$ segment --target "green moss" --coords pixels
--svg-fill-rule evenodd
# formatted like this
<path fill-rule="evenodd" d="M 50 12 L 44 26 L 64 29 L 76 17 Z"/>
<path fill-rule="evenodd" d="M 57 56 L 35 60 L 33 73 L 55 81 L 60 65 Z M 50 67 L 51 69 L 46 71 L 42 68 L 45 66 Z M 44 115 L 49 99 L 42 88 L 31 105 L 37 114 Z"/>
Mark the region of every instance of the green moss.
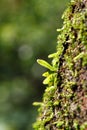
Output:
<path fill-rule="evenodd" d="M 87 92 L 87 0 L 72 0 L 66 11 L 64 13 L 62 17 L 64 20 L 62 29 L 58 29 L 57 31 L 61 32 L 58 36 L 57 49 L 56 53 L 50 54 L 47 58 L 52 58 L 52 62 L 51 65 L 45 61 L 41 60 L 38 60 L 38 63 L 43 66 L 47 68 L 48 68 L 48 72 L 46 72 L 42 75 L 46 78 L 43 82 L 47 86 L 44 93 L 42 103 L 35 103 L 39 105 L 40 105 L 38 112 L 39 114 L 37 119 L 33 126 L 34 130 L 86 130 L 87 128 L 87 104 L 86 106 L 87 100 L 87 96 L 86 98 Z"/>

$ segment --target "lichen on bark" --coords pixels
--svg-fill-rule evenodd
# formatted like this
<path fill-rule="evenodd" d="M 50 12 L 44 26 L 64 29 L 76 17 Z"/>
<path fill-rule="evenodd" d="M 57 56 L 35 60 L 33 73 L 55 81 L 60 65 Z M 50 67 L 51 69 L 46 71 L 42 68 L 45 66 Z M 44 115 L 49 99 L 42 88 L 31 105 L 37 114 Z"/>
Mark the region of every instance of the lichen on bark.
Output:
<path fill-rule="evenodd" d="M 44 75 L 46 78 L 44 83 L 47 84 L 43 97 L 43 99 L 42 103 L 36 103 L 40 105 L 40 106 L 38 110 L 39 115 L 36 121 L 32 127 L 36 130 L 87 130 L 87 0 L 72 0 L 70 4 L 64 13 L 62 17 L 64 19 L 63 26 L 62 28 L 57 30 L 61 33 L 58 36 L 57 50 L 56 53 L 49 55 L 49 58 L 52 58 L 52 65 L 51 65 L 54 69 L 54 71 L 48 70 Z"/>

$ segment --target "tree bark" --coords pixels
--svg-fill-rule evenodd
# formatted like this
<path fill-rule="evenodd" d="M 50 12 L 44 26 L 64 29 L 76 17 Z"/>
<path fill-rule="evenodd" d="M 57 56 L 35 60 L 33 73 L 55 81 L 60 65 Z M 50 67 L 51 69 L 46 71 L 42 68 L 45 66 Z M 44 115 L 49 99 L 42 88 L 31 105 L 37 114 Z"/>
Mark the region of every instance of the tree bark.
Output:
<path fill-rule="evenodd" d="M 64 20 L 62 29 L 58 30 L 60 33 L 58 36 L 58 42 L 57 49 L 56 53 L 48 57 L 52 57 L 52 66 L 57 69 L 55 70 L 57 71 L 49 72 L 50 74 L 51 72 L 51 79 L 48 81 L 46 90 L 45 91 L 43 96 L 43 100 L 38 110 L 39 111 L 39 115 L 34 125 L 33 124 L 34 129 L 39 130 L 87 130 L 87 0 L 72 0 L 66 11 L 64 13 L 62 17 Z"/>

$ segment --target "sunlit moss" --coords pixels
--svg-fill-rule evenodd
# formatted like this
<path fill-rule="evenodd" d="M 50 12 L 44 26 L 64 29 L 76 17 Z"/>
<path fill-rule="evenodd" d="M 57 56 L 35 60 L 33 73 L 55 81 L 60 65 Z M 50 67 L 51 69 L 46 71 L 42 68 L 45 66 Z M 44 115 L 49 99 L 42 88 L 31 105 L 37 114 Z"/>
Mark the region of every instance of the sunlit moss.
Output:
<path fill-rule="evenodd" d="M 34 125 L 34 129 L 39 130 L 74 130 L 72 129 L 79 130 L 86 130 L 87 128 L 87 104 L 86 106 L 87 100 L 86 94 L 87 92 L 87 43 L 87 0 L 72 0 L 69 6 L 62 17 L 64 20 L 62 29 L 58 29 L 57 31 L 61 32 L 58 36 L 57 52 L 48 56 L 49 58 L 53 58 L 51 67 L 48 63 L 44 62 L 43 65 L 49 69 L 49 72 L 47 72 L 43 75 L 47 78 L 44 80 L 44 84 L 48 84 L 43 96 L 43 104 L 44 105 L 39 108 L 39 115 Z"/>

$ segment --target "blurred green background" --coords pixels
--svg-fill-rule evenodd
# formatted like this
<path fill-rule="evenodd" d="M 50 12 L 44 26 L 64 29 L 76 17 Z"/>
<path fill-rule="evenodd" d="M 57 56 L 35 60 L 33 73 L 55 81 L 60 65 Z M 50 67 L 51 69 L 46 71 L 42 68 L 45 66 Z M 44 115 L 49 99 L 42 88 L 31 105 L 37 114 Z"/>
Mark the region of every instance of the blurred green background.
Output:
<path fill-rule="evenodd" d="M 45 70 L 45 69 L 37 64 L 36 61 L 39 57 L 43 59 L 48 60 L 47 58 L 48 54 L 55 52 L 56 48 L 57 38 L 58 32 L 57 34 L 56 29 L 61 27 L 62 23 L 61 16 L 66 7 L 66 6 L 69 1 L 70 0 L 0 0 L 0 130 L 32 130 L 32 124 L 35 120 L 37 115 L 37 108 L 32 106 L 33 101 L 41 101 L 43 92 L 44 92 L 45 87 L 41 84 L 43 79 L 41 75 Z"/>

